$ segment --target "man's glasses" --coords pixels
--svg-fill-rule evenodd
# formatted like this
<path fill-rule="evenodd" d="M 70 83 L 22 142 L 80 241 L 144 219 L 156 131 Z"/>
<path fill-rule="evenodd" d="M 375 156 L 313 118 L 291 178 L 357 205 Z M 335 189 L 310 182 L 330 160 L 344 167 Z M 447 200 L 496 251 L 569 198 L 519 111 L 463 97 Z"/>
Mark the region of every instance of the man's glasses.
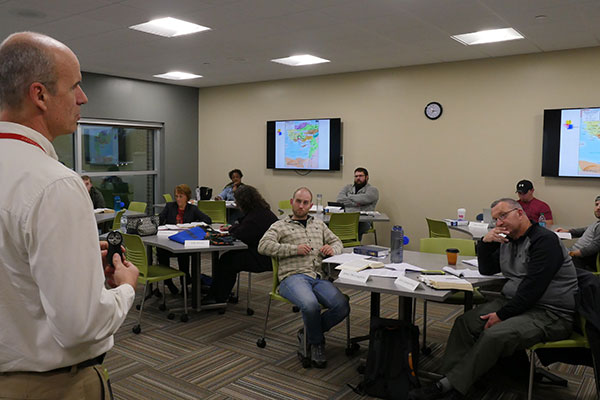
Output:
<path fill-rule="evenodd" d="M 518 208 L 514 208 L 510 210 L 498 216 L 499 217 L 493 220 L 495 223 L 497 220 L 504 221 L 512 211 L 518 210 Z"/>

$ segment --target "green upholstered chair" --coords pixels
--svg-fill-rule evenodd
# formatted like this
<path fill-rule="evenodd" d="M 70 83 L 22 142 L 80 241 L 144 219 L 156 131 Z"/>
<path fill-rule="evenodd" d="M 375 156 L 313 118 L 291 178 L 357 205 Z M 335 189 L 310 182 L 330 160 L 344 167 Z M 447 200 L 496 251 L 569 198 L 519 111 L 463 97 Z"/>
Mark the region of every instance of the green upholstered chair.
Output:
<path fill-rule="evenodd" d="M 536 359 L 536 350 L 543 349 L 566 349 L 583 348 L 590 349 L 590 346 L 585 328 L 586 320 L 580 316 L 576 316 L 578 319 L 578 328 L 583 333 L 579 333 L 574 330 L 569 338 L 562 340 L 536 344 L 529 348 L 530 358 L 530 369 L 528 389 L 528 400 L 532 400 L 533 384 L 533 380 L 535 371 Z"/>
<path fill-rule="evenodd" d="M 374 236 L 375 245 L 378 245 L 376 229 L 375 230 L 374 225 L 371 221 L 371 224 L 369 230 L 368 230 L 362 235 L 367 234 L 371 234 L 371 232 Z"/>
<path fill-rule="evenodd" d="M 139 310 L 138 324 L 133 327 L 132 331 L 136 334 L 141 333 L 141 321 L 144 303 L 146 299 L 146 293 L 148 285 L 157 282 L 163 281 L 163 302 L 160 310 L 166 310 L 164 280 L 179 277 L 183 277 L 184 284 L 183 287 L 186 288 L 186 278 L 184 272 L 162 265 L 148 265 L 146 249 L 141 238 L 137 235 L 123 234 L 124 241 L 124 245 L 126 249 L 126 258 L 136 266 L 139 270 L 138 283 L 145 285 Z M 184 299 L 184 313 L 181 317 L 181 322 L 187 322 L 188 318 L 187 309 L 187 290 L 183 289 Z M 174 315 L 169 313 L 168 318 L 173 319 Z"/>
<path fill-rule="evenodd" d="M 163 196 L 164 200 L 168 203 L 173 201 L 173 199 L 171 195 L 172 194 L 167 193 L 165 194 L 163 194 Z"/>
<path fill-rule="evenodd" d="M 126 209 L 122 209 L 116 213 L 114 218 L 113 221 L 112 230 L 119 230 L 121 226 L 121 218 L 123 214 L 127 211 Z"/>
<path fill-rule="evenodd" d="M 293 305 L 293 303 L 279 294 L 279 288 L 280 282 L 278 276 L 279 263 L 278 258 L 272 256 L 273 277 L 271 290 L 268 294 L 268 300 L 267 309 L 262 336 L 257 341 L 257 345 L 260 349 L 266 347 L 266 338 L 265 340 L 267 326 L 271 304 L 272 300 L 283 302 L 292 305 L 294 312 L 298 311 L 297 307 Z M 347 336 L 347 341 L 346 354 L 351 355 L 358 350 L 360 346 L 356 343 L 352 344 L 350 338 L 350 315 L 346 318 Z M 310 357 L 302 357 L 299 353 L 298 355 L 304 368 L 310 367 L 311 363 Z M 306 333 L 303 338 L 304 354 L 308 354 L 308 346 L 306 340 Z M 304 332 L 307 332 L 306 327 L 304 327 Z"/>
<path fill-rule="evenodd" d="M 283 200 L 278 202 L 278 210 L 281 216 L 287 212 L 284 210 L 291 210 L 292 208 L 290 201 L 291 200 Z"/>
<path fill-rule="evenodd" d="M 448 238 L 441 238 L 426 238 L 420 239 L 420 251 L 426 253 L 445 254 L 447 248 L 458 248 L 460 252 L 459 254 L 465 256 L 476 256 L 475 242 L 470 239 Z M 424 354 L 430 354 L 430 349 L 426 346 L 427 323 L 427 300 L 423 301 L 423 341 L 422 350 Z M 465 293 L 461 291 L 454 294 L 443 302 L 453 304 L 465 304 Z M 480 304 L 486 301 L 485 297 L 481 294 L 477 288 L 474 288 L 473 295 L 473 304 Z"/>
<path fill-rule="evenodd" d="M 330 215 L 329 228 L 335 235 L 339 237 L 342 242 L 344 247 L 350 247 L 359 246 L 360 242 L 358 236 L 358 226 L 360 214 L 357 212 L 352 213 L 335 213 Z"/>
<path fill-rule="evenodd" d="M 227 224 L 226 201 L 220 201 L 202 200 L 198 202 L 198 208 L 204 213 L 210 217 L 213 223 Z"/>
<path fill-rule="evenodd" d="M 451 236 L 448 226 L 444 221 L 430 219 L 426 218 L 429 230 L 429 238 L 450 238 Z"/>
<path fill-rule="evenodd" d="M 129 203 L 128 210 L 134 212 L 145 213 L 147 206 L 148 205 L 144 202 L 132 201 Z"/>

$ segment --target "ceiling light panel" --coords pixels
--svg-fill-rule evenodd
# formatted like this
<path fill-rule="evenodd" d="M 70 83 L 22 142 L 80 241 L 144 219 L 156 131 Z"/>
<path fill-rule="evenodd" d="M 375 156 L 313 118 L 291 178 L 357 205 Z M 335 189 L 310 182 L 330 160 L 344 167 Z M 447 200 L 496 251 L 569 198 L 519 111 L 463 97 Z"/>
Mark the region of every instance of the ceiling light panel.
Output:
<path fill-rule="evenodd" d="M 313 64 L 326 63 L 330 62 L 330 60 L 325 59 L 314 56 L 307 54 L 302 55 L 297 55 L 289 57 L 270 60 L 274 62 L 291 66 L 298 66 L 309 65 Z"/>
<path fill-rule="evenodd" d="M 173 37 L 191 34 L 207 30 L 210 30 L 210 28 L 185 21 L 170 17 L 157 19 L 144 23 L 128 27 L 131 29 L 147 33 L 165 37 Z"/>
<path fill-rule="evenodd" d="M 162 74 L 154 75 L 154 77 L 173 80 L 186 80 L 191 79 L 202 78 L 202 76 L 184 72 L 178 71 L 173 71 Z"/>
<path fill-rule="evenodd" d="M 521 34 L 512 28 L 504 28 L 502 29 L 498 29 L 481 31 L 451 36 L 451 38 L 465 45 L 474 45 L 522 39 L 524 38 Z"/>

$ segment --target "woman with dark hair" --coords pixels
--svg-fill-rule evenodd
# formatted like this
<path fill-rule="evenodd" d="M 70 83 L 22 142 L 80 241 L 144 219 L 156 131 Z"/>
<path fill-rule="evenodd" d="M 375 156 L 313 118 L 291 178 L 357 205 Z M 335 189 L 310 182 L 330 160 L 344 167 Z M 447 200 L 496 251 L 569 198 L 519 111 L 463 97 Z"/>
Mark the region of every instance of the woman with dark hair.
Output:
<path fill-rule="evenodd" d="M 234 196 L 235 191 L 241 186 L 244 185 L 241 181 L 243 175 L 240 169 L 232 169 L 228 174 L 231 182 L 226 185 L 221 193 L 215 197 L 215 200 L 221 200 L 232 201 L 235 199 Z"/>
<path fill-rule="evenodd" d="M 175 187 L 174 193 L 175 197 L 175 201 L 167 203 L 164 209 L 159 215 L 159 225 L 198 222 L 212 223 L 211 218 L 199 210 L 197 206 L 188 203 L 191 197 L 191 189 L 187 184 L 182 184 Z M 179 270 L 185 272 L 187 283 L 191 284 L 189 261 L 189 254 L 184 254 L 176 255 L 167 250 L 157 248 L 158 264 L 169 266 L 169 258 L 177 256 L 178 260 Z M 174 284 L 171 279 L 164 281 L 172 294 L 177 294 L 179 290 Z"/>
<path fill-rule="evenodd" d="M 241 271 L 258 272 L 271 271 L 272 267 L 270 258 L 259 254 L 257 248 L 260 240 L 272 223 L 278 220 L 271 210 L 269 205 L 254 186 L 242 185 L 235 192 L 235 200 L 243 215 L 236 224 L 229 226 L 229 231 L 233 237 L 242 241 L 248 246 L 248 250 L 234 251 L 228 251 L 219 258 L 217 265 L 213 267 L 213 281 L 209 293 L 202 301 L 203 305 L 226 302 L 236 281 L 237 274 Z"/>

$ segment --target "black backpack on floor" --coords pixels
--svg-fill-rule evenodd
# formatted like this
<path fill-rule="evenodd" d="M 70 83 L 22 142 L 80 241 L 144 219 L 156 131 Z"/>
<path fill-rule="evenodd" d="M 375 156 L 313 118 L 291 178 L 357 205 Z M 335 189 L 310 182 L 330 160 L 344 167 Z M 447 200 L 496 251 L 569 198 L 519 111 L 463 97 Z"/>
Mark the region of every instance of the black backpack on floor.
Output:
<path fill-rule="evenodd" d="M 385 399 L 407 399 L 409 390 L 420 386 L 417 375 L 419 354 L 419 328 L 410 323 L 400 320 L 371 317 L 369 347 L 363 381 L 356 388 L 352 388 L 355 392 Z"/>

